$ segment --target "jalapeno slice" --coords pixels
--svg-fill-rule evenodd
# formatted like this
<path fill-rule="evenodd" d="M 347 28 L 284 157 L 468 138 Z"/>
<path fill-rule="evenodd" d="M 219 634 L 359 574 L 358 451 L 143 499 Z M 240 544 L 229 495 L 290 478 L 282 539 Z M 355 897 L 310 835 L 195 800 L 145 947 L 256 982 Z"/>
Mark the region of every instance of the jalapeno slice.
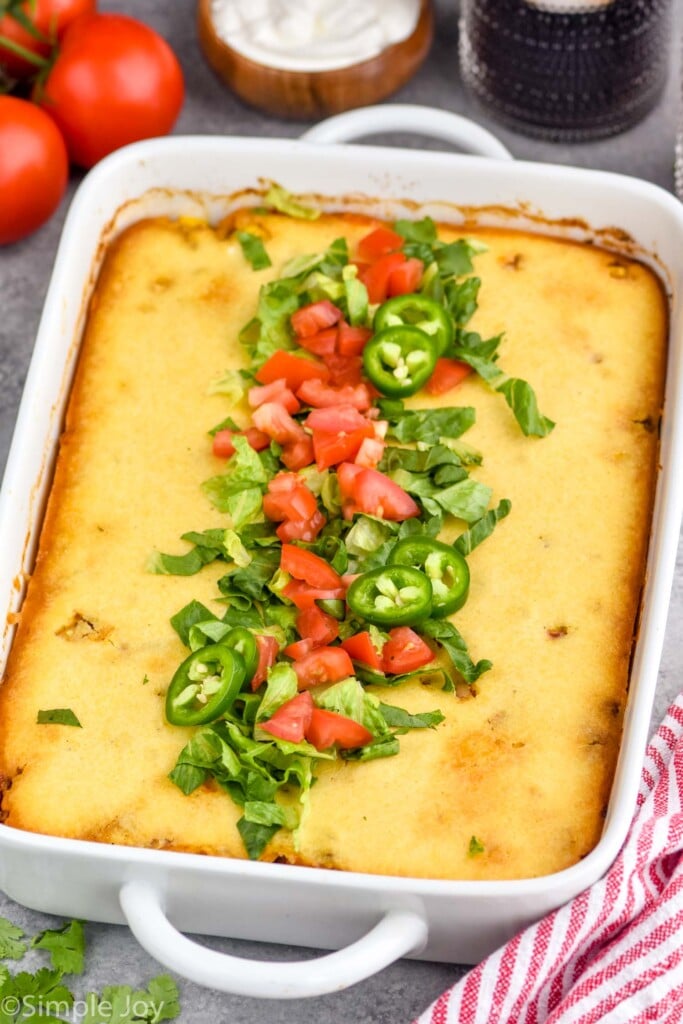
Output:
<path fill-rule="evenodd" d="M 456 611 L 466 603 L 469 590 L 470 574 L 466 560 L 454 547 L 428 537 L 415 536 L 406 538 L 397 543 L 389 558 L 390 564 L 407 565 L 420 570 L 429 578 L 432 588 L 432 616 L 443 617 Z"/>
<path fill-rule="evenodd" d="M 243 627 L 235 627 L 222 638 L 221 643 L 240 654 L 244 662 L 245 668 L 245 682 L 250 682 L 257 668 L 259 658 L 258 647 L 254 635 L 247 629 Z"/>
<path fill-rule="evenodd" d="M 203 725 L 215 720 L 230 707 L 241 688 L 246 676 L 245 661 L 237 651 L 221 643 L 207 645 L 191 654 L 177 669 L 169 685 L 166 696 L 166 717 L 171 724 L 182 726 Z"/>
<path fill-rule="evenodd" d="M 418 328 L 435 340 L 438 356 L 444 354 L 452 343 L 454 335 L 454 327 L 452 317 L 446 308 L 438 302 L 420 294 L 409 294 L 390 299 L 379 307 L 374 317 L 373 326 L 377 333 L 390 327 L 407 326 Z"/>
<path fill-rule="evenodd" d="M 432 585 L 426 574 L 408 565 L 391 564 L 381 568 L 367 572 L 353 581 L 347 593 L 347 603 L 353 612 L 367 621 L 378 626 L 388 626 L 411 625 L 429 617 L 432 607 Z"/>
<path fill-rule="evenodd" d="M 437 351 L 435 340 L 417 328 L 405 326 L 394 326 L 376 333 L 365 346 L 363 352 L 363 361 L 366 374 L 372 383 L 383 394 L 390 397 L 402 397 L 411 395 L 418 391 L 430 377 L 436 365 Z"/>

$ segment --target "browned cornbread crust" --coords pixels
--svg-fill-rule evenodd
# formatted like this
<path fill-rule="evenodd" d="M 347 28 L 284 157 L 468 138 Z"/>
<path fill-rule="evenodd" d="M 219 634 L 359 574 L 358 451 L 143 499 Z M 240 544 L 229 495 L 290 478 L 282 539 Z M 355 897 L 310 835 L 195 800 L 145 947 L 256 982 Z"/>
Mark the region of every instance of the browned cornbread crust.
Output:
<path fill-rule="evenodd" d="M 483 284 L 473 326 L 485 336 L 505 330 L 500 361 L 506 372 L 531 381 L 543 412 L 558 424 L 545 440 L 523 438 L 502 398 L 474 377 L 434 404 L 474 405 L 478 422 L 464 439 L 482 450 L 485 464 L 473 474 L 512 502 L 512 513 L 469 559 L 472 581 L 469 600 L 455 618 L 474 658 L 489 657 L 495 664 L 467 697 L 413 684 L 391 692 L 390 701 L 415 712 L 440 708 L 447 718 L 438 728 L 404 735 L 399 756 L 362 764 L 345 763 L 321 767 L 295 851 L 291 835 L 281 830 L 264 856 L 349 870 L 438 878 L 520 878 L 554 872 L 583 858 L 599 838 L 619 742 L 655 483 L 667 329 L 666 301 L 656 276 L 644 266 L 587 245 L 510 231 L 468 231 L 490 248 L 475 260 Z M 167 620 L 193 597 L 214 608 L 219 565 L 190 578 L 149 575 L 144 566 L 152 550 L 180 551 L 180 533 L 226 524 L 199 489 L 201 481 L 221 470 L 205 432 L 229 413 L 246 423 L 246 411 L 207 389 L 227 368 L 245 365 L 237 331 L 254 313 L 258 289 L 293 255 L 321 250 L 342 234 L 351 243 L 368 231 L 363 219 L 329 215 L 308 223 L 273 215 L 247 222 L 264 236 L 274 268 L 254 273 L 236 243 L 200 223 L 148 220 L 127 229 L 109 249 L 92 304 L 38 555 L 0 695 L 0 770 L 9 783 L 1 804 L 7 825 L 58 836 L 244 857 L 235 822 L 241 813 L 224 793 L 208 785 L 187 798 L 166 777 L 191 732 L 165 723 L 164 689 L 185 651 Z M 72 707 L 83 728 L 35 724 L 38 709 Z M 474 857 L 467 851 L 473 835 L 485 849 Z M 444 229 L 446 240 L 463 233 Z"/>

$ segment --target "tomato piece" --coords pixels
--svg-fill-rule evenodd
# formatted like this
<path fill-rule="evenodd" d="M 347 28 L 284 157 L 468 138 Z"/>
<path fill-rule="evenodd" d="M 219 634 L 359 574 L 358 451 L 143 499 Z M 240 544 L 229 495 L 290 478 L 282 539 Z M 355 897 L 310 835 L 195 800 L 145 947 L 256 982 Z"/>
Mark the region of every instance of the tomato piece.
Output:
<path fill-rule="evenodd" d="M 314 648 L 312 641 L 309 638 L 304 640 L 299 640 L 291 643 L 285 647 L 283 653 L 288 657 L 295 661 L 299 661 L 306 655 L 310 653 Z"/>
<path fill-rule="evenodd" d="M 305 737 L 305 731 L 309 728 L 314 705 L 309 692 L 301 692 L 280 706 L 267 721 L 259 723 L 258 728 L 276 737 L 295 743 L 302 743 Z"/>
<path fill-rule="evenodd" d="M 311 517 L 304 520 L 299 519 L 295 520 L 286 520 L 276 529 L 276 533 L 280 540 L 284 543 L 296 540 L 300 540 L 309 543 L 313 542 L 327 521 L 324 515 L 320 510 L 317 510 Z"/>
<path fill-rule="evenodd" d="M 252 408 L 256 408 L 268 402 L 273 402 L 281 404 L 291 414 L 298 412 L 300 408 L 300 404 L 294 394 L 288 387 L 285 379 L 281 378 L 266 385 L 257 386 L 250 388 L 247 395 L 249 404 Z"/>
<path fill-rule="evenodd" d="M 335 745 L 342 749 L 350 749 L 368 744 L 373 738 L 372 733 L 359 723 L 354 720 L 331 711 L 314 707 L 309 724 L 305 732 L 305 739 L 320 751 L 325 750 Z"/>
<path fill-rule="evenodd" d="M 342 499 L 345 503 L 344 514 L 346 518 L 351 518 L 355 510 L 392 521 L 402 521 L 420 514 L 419 508 L 410 495 L 385 475 L 377 470 L 353 465 L 353 470 L 348 469 L 350 463 L 343 463 L 337 471 Z"/>
<path fill-rule="evenodd" d="M 256 379 L 262 384 L 268 384 L 280 378 L 285 379 L 287 387 L 295 393 L 303 382 L 310 379 L 320 379 L 326 382 L 330 377 L 330 371 L 325 364 L 283 350 L 278 350 L 262 365 L 256 373 Z"/>
<path fill-rule="evenodd" d="M 401 626 L 389 630 L 389 640 L 385 643 L 382 654 L 382 667 L 384 672 L 388 674 L 399 674 L 413 671 L 428 664 L 434 660 L 434 653 L 420 636 L 407 626 Z"/>
<path fill-rule="evenodd" d="M 379 671 L 383 671 L 382 659 L 380 655 L 377 651 L 368 631 L 363 631 L 352 636 L 343 641 L 341 645 L 342 647 L 354 661 L 359 661 L 373 669 Z"/>
<path fill-rule="evenodd" d="M 379 463 L 383 457 L 385 445 L 384 441 L 375 437 L 371 438 L 368 437 L 363 439 L 360 447 L 355 457 L 355 463 L 365 468 L 375 468 Z"/>
<path fill-rule="evenodd" d="M 337 433 L 342 432 L 346 433 L 357 430 L 364 430 L 370 427 L 371 434 L 374 434 L 374 430 L 368 418 L 360 413 L 354 406 L 345 404 L 313 409 L 306 419 L 306 426 L 313 431 L 319 430 L 324 432 Z"/>
<path fill-rule="evenodd" d="M 313 435 L 313 445 L 317 468 L 321 471 L 339 463 L 355 459 L 364 441 L 368 439 L 368 427 L 361 430 L 356 430 L 347 434 L 317 431 Z"/>
<path fill-rule="evenodd" d="M 361 239 L 358 244 L 357 250 L 359 258 L 364 261 L 371 262 L 388 253 L 401 249 L 405 240 L 401 235 L 384 226 L 380 226 Z"/>
<path fill-rule="evenodd" d="M 12 243 L 32 233 L 48 219 L 59 205 L 66 188 L 68 177 L 68 158 L 64 141 L 50 117 L 32 103 L 10 96 L 0 96 L 0 214 L 0 245 Z"/>
<path fill-rule="evenodd" d="M 325 357 L 325 363 L 330 373 L 330 382 L 335 386 L 349 385 L 354 386 L 362 382 L 362 356 L 342 355 L 336 353 Z"/>
<path fill-rule="evenodd" d="M 36 92 L 35 98 L 57 124 L 65 140 L 71 161 L 89 168 L 109 153 L 127 144 L 143 139 L 167 134 L 175 123 L 184 99 L 183 74 L 176 56 L 163 38 L 146 24 L 121 14 L 95 14 L 78 17 L 66 30 L 56 59 L 49 72 L 42 90 Z"/>
<path fill-rule="evenodd" d="M 343 585 L 335 588 L 315 588 L 301 580 L 293 579 L 283 588 L 283 594 L 300 609 L 311 608 L 318 600 L 343 600 L 347 591 Z"/>
<path fill-rule="evenodd" d="M 61 38 L 71 22 L 81 15 L 95 12 L 96 0 L 27 0 L 18 6 L 21 15 L 33 25 L 40 35 L 32 35 L 16 18 L 11 12 L 0 18 L 0 37 L 13 43 L 39 57 L 48 57 L 55 41 Z M 8 48 L 0 45 L 0 65 L 13 79 L 21 79 L 33 76 L 39 70 L 38 66 Z"/>
<path fill-rule="evenodd" d="M 409 258 L 406 262 L 392 270 L 389 276 L 387 291 L 388 296 L 392 297 L 409 294 L 418 290 L 424 270 L 424 265 L 422 261 L 416 258 Z"/>
<path fill-rule="evenodd" d="M 257 690 L 260 685 L 266 681 L 268 670 L 275 662 L 279 652 L 279 644 L 275 637 L 268 635 L 264 635 L 256 634 L 255 638 L 258 650 L 258 661 L 256 670 L 251 680 L 251 687 L 253 691 Z"/>
<path fill-rule="evenodd" d="M 456 359 L 439 357 L 431 377 L 426 385 L 427 392 L 433 395 L 439 395 L 447 392 L 462 382 L 472 371 L 471 367 L 466 363 Z"/>
<path fill-rule="evenodd" d="M 337 348 L 338 353 L 343 356 L 357 356 L 361 354 L 365 345 L 374 332 L 369 328 L 352 326 L 342 321 L 338 327 Z"/>
<path fill-rule="evenodd" d="M 263 500 L 263 507 L 265 515 L 273 521 L 279 521 L 290 518 L 295 519 L 310 518 L 317 509 L 317 502 L 315 496 L 301 479 L 295 473 L 280 473 L 269 482 L 268 491 Z"/>
<path fill-rule="evenodd" d="M 319 331 L 313 335 L 305 337 L 299 337 L 298 341 L 301 347 L 314 354 L 323 357 L 333 354 L 336 350 L 338 334 L 337 327 Z"/>
<path fill-rule="evenodd" d="M 342 504 L 343 517 L 348 520 L 352 519 L 354 514 L 358 510 L 355 503 L 355 478 L 363 472 L 363 467 L 351 462 L 342 462 L 337 467 L 337 476 Z"/>
<path fill-rule="evenodd" d="M 330 647 L 326 646 L 316 648 L 294 664 L 294 670 L 297 676 L 299 689 L 304 689 L 338 681 L 353 675 L 354 673 L 352 661 L 347 652 L 340 647 Z"/>
<path fill-rule="evenodd" d="M 325 299 L 304 306 L 291 315 L 290 321 L 295 334 L 301 338 L 310 337 L 321 331 L 333 326 L 342 318 L 342 311 L 329 300 Z"/>
<path fill-rule="evenodd" d="M 313 380 L 304 382 L 296 393 L 303 402 L 316 408 L 322 408 L 338 406 L 351 406 L 360 411 L 368 410 L 372 404 L 372 399 L 368 387 L 362 383 L 355 386 L 345 385 L 339 387 L 327 385 L 321 381 Z"/>
<path fill-rule="evenodd" d="M 296 579 L 302 580 L 312 587 L 329 590 L 338 588 L 342 585 L 340 576 L 324 559 L 310 551 L 290 544 L 284 544 L 282 548 L 280 565 L 283 571 L 287 572 Z"/>
<path fill-rule="evenodd" d="M 321 646 L 328 645 L 338 637 L 339 629 L 337 621 L 331 616 L 323 611 L 315 604 L 308 608 L 300 610 L 296 620 L 296 629 L 302 639 L 310 639 L 314 646 Z"/>
<path fill-rule="evenodd" d="M 212 450 L 214 455 L 225 458 L 232 456 L 235 452 L 235 448 L 232 439 L 236 432 L 227 429 L 217 431 L 213 438 Z M 250 427 L 244 432 L 238 432 L 238 436 L 244 436 L 251 447 L 256 451 L 261 451 L 268 447 L 270 443 L 270 439 L 268 435 L 254 427 Z"/>
<path fill-rule="evenodd" d="M 284 446 L 280 457 L 285 466 L 292 471 L 297 471 L 302 469 L 311 464 L 314 460 L 314 454 L 312 440 L 307 434 L 294 441 L 287 442 Z"/>
<path fill-rule="evenodd" d="M 387 298 L 390 278 L 393 272 L 406 261 L 406 256 L 401 252 L 394 252 L 382 256 L 364 271 L 360 273 L 359 277 L 366 286 L 370 303 L 374 304 L 384 302 Z"/>
<path fill-rule="evenodd" d="M 302 426 L 296 421 L 292 417 L 280 403 L 268 402 L 258 407 L 254 412 L 253 417 L 254 425 L 261 431 L 280 444 L 284 445 L 306 439 L 307 436 Z"/>

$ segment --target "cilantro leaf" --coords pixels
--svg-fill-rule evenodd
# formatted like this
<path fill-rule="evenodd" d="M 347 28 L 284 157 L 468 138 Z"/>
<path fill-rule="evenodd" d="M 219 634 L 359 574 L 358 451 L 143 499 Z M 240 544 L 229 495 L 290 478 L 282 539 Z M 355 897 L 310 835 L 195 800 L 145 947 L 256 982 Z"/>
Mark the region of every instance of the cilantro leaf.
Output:
<path fill-rule="evenodd" d="M 81 724 L 74 712 L 69 708 L 54 708 L 56 709 L 38 710 L 36 724 L 57 724 L 82 728 Z"/>
<path fill-rule="evenodd" d="M 63 1024 L 63 1017 L 68 1013 L 74 1002 L 73 994 L 61 982 L 62 975 L 60 971 L 41 968 L 33 974 L 26 972 L 21 972 L 13 976 L 7 973 L 0 982 L 0 1024 L 21 1024 L 37 1017 L 43 1024 Z M 53 1016 L 55 1010 L 59 1017 Z"/>
<path fill-rule="evenodd" d="M 149 1024 L 158 1024 L 165 1020 L 175 1019 L 180 1013 L 179 992 L 175 982 L 169 975 L 158 975 L 149 982 L 147 990 L 154 1008 L 154 1014 L 149 1019 Z"/>
<path fill-rule="evenodd" d="M 271 266 L 272 264 L 262 240 L 257 236 L 248 232 L 237 230 L 235 234 L 242 250 L 244 257 L 250 264 L 253 270 L 257 271 Z"/>
<path fill-rule="evenodd" d="M 74 920 L 59 929 L 53 930 L 48 929 L 35 936 L 31 943 L 31 947 L 46 950 L 50 952 L 52 967 L 64 974 L 81 974 L 84 968 L 85 936 L 82 922 Z"/>
<path fill-rule="evenodd" d="M 7 959 L 18 960 L 23 957 L 27 949 L 26 943 L 21 941 L 24 934 L 23 930 L 4 917 L 0 917 L 0 959 Z"/>

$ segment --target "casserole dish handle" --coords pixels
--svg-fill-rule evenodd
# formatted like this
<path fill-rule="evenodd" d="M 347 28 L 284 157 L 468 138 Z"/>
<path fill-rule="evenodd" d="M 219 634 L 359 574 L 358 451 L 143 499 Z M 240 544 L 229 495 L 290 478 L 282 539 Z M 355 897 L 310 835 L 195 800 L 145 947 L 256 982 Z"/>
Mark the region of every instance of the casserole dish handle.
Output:
<path fill-rule="evenodd" d="M 184 936 L 169 921 L 163 909 L 160 895 L 150 883 L 130 880 L 120 891 L 120 903 L 130 929 L 146 951 L 165 966 L 197 984 L 231 994 L 272 999 L 292 999 L 318 996 L 341 990 L 376 973 L 408 953 L 420 951 L 427 943 L 427 924 L 423 917 L 413 910 L 392 909 L 364 936 L 345 948 L 312 960 L 278 962 L 253 960 L 221 953 L 206 948 Z"/>
<path fill-rule="evenodd" d="M 408 132 L 441 139 L 452 143 L 471 154 L 509 161 L 513 159 L 512 154 L 491 132 L 469 119 L 449 111 L 424 106 L 408 104 L 391 104 L 359 108 L 323 120 L 301 136 L 301 140 L 319 143 L 340 143 L 374 134 L 398 131 Z"/>

